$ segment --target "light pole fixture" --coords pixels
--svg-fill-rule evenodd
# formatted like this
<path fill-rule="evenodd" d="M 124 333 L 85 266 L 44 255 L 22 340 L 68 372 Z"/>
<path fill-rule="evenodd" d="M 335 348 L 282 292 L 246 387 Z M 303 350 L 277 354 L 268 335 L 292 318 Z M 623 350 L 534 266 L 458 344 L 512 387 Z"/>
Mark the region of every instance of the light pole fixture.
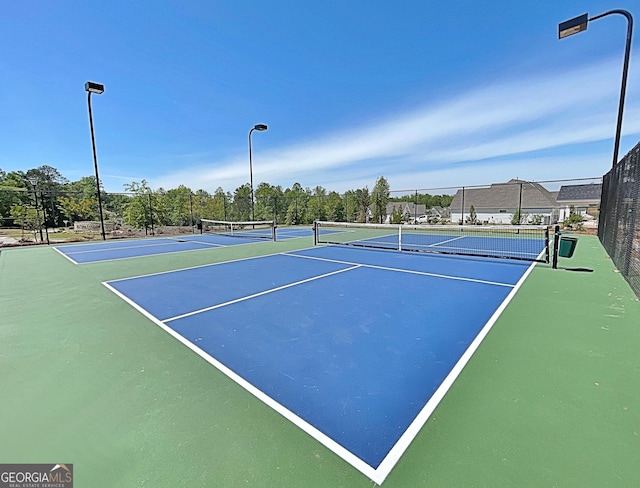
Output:
<path fill-rule="evenodd" d="M 250 171 L 251 207 L 252 221 L 255 221 L 254 204 L 253 174 L 252 169 L 252 150 L 251 135 L 254 130 L 261 131 L 266 131 L 269 127 L 265 124 L 256 124 L 249 132 L 249 149 Z"/>
<path fill-rule="evenodd" d="M 586 30 L 589 22 L 613 14 L 620 14 L 626 17 L 627 21 L 627 33 L 622 76 L 618 113 L 613 155 L 612 168 L 617 162 L 619 149 L 625 97 L 629 62 L 630 56 L 633 26 L 633 17 L 628 11 L 620 9 L 614 9 L 590 18 L 587 13 L 566 21 L 559 24 L 558 36 L 561 39 Z"/>
<path fill-rule="evenodd" d="M 104 85 L 89 81 L 85 83 L 85 89 L 88 94 L 88 98 L 87 98 L 92 145 L 94 165 L 97 195 L 101 228 L 101 232 L 102 240 L 106 240 L 103 214 L 98 167 L 93 123 L 91 103 L 91 93 L 100 94 L 104 93 Z"/>

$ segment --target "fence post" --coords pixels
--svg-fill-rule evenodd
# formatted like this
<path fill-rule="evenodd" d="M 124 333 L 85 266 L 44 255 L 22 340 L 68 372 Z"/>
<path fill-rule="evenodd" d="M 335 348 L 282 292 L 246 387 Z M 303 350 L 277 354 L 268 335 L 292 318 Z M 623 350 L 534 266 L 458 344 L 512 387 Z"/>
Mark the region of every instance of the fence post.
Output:
<path fill-rule="evenodd" d="M 520 225 L 522 222 L 522 199 L 523 187 L 523 183 L 519 183 L 519 194 L 518 215 L 517 225 Z"/>
<path fill-rule="evenodd" d="M 151 234 L 152 236 L 155 235 L 153 217 L 152 201 L 151 192 L 149 192 L 148 195 L 149 202 L 150 216 L 151 230 Z"/>

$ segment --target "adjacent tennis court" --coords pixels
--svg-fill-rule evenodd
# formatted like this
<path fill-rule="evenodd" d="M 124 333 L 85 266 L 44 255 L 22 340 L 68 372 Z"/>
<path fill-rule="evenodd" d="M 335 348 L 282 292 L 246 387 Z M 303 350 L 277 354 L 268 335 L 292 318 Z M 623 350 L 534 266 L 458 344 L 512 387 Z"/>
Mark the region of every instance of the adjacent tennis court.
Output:
<path fill-rule="evenodd" d="M 532 265 L 504 260 L 414 255 L 396 252 L 321 246 L 309 249 L 105 282 L 106 286 L 202 357 L 377 483 L 382 482 L 411 442 L 522 282 Z M 459 306 L 460 297 L 465 297 L 465 307 Z"/>
<path fill-rule="evenodd" d="M 205 224 L 206 232 L 195 234 L 188 234 L 176 236 L 139 239 L 108 240 L 102 242 L 62 245 L 53 248 L 75 264 L 82 264 L 157 255 L 180 252 L 197 251 L 219 247 L 234 246 L 272 240 L 276 240 L 276 227 L 272 221 L 267 221 L 267 225 L 249 225 L 245 223 L 234 228 L 235 223 L 216 221 L 206 221 L 212 224 L 208 228 Z M 286 228 L 277 232 L 278 239 L 283 240 L 311 235 L 311 228 Z"/>

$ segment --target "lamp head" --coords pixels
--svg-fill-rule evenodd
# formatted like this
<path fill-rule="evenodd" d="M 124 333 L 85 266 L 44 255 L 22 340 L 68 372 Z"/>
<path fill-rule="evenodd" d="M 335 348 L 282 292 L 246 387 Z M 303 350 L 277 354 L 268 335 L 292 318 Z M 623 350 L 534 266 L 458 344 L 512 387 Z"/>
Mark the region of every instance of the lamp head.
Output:
<path fill-rule="evenodd" d="M 559 40 L 564 38 L 583 31 L 587 29 L 588 19 L 588 14 L 587 13 L 561 23 L 559 25 L 558 36 Z"/>
<path fill-rule="evenodd" d="M 104 91 L 104 85 L 97 83 L 89 81 L 85 83 L 85 90 L 88 92 L 98 94 L 102 94 Z"/>
<path fill-rule="evenodd" d="M 262 131 L 266 131 L 268 128 L 269 127 L 265 124 L 256 124 L 254 127 L 255 130 Z"/>

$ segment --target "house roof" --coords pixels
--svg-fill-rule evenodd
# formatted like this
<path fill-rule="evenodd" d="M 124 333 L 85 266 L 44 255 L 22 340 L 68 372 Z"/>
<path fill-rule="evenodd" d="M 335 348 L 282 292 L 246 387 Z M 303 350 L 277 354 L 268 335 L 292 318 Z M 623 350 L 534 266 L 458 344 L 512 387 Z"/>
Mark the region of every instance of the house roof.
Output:
<path fill-rule="evenodd" d="M 585 201 L 592 201 L 596 203 L 600 201 L 602 188 L 602 184 L 593 184 L 576 185 L 566 185 L 561 187 L 556 198 L 558 202 Z"/>
<path fill-rule="evenodd" d="M 553 208 L 558 206 L 553 194 L 538 183 L 515 179 L 505 183 L 495 183 L 487 188 L 474 188 L 464 189 L 464 211 L 468 212 L 472 204 L 477 212 L 486 209 L 516 210 L 521 204 L 522 209 L 531 208 Z M 463 197 L 463 190 L 458 190 L 454 197 L 450 207 L 453 212 L 461 211 Z"/>
<path fill-rule="evenodd" d="M 410 215 L 420 215 L 425 214 L 426 210 L 426 206 L 423 204 L 416 204 L 412 202 L 388 202 L 386 208 L 386 212 L 388 215 L 392 214 L 393 210 L 400 211 L 404 214 L 407 210 Z"/>

